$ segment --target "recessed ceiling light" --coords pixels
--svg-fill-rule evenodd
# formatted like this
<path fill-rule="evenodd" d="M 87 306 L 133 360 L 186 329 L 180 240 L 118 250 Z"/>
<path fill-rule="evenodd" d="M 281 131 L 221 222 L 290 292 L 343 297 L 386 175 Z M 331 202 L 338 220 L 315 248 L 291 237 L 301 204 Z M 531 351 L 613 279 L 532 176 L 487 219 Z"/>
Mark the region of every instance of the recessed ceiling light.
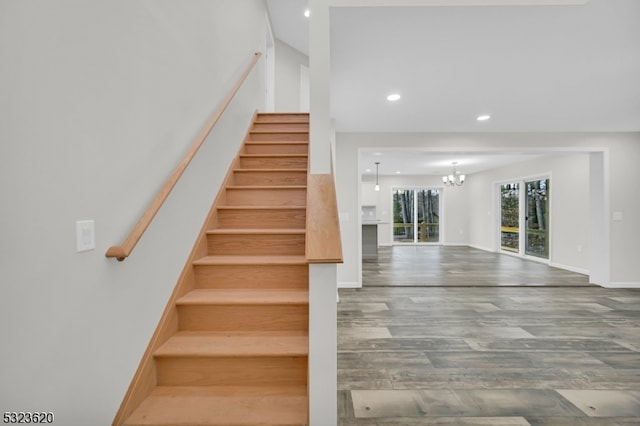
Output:
<path fill-rule="evenodd" d="M 368 169 L 364 170 L 368 173 L 373 171 L 371 169 Z"/>
<path fill-rule="evenodd" d="M 305 9 L 304 14 L 305 17 L 308 18 L 310 17 L 310 11 L 309 9 Z"/>
<path fill-rule="evenodd" d="M 394 172 L 397 174 L 398 174 L 402 173 L 399 171 Z"/>
<path fill-rule="evenodd" d="M 398 94 L 391 94 L 387 96 L 387 100 L 390 101 L 396 101 L 400 99 L 402 97 Z"/>
<path fill-rule="evenodd" d="M 477 121 L 486 121 L 490 119 L 492 117 L 489 115 L 481 115 L 477 117 Z"/>

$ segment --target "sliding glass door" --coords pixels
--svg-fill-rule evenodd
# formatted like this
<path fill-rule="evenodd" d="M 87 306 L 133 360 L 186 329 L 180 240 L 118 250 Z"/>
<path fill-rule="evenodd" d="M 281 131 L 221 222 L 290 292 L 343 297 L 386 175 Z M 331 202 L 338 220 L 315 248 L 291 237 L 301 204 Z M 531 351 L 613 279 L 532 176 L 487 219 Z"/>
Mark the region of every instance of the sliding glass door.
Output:
<path fill-rule="evenodd" d="M 550 181 L 547 177 L 543 179 L 517 181 L 500 185 L 500 246 L 502 250 L 528 256 L 533 256 L 549 260 L 549 191 Z"/>
<path fill-rule="evenodd" d="M 415 195 L 415 190 L 400 189 L 393 191 L 393 208 L 394 212 L 393 235 L 393 243 L 414 242 L 415 234 L 415 220 L 414 209 L 415 205 L 414 201 Z"/>
<path fill-rule="evenodd" d="M 397 189 L 393 191 L 393 215 L 394 219 L 393 228 L 393 243 L 438 243 L 440 239 L 440 190 L 428 188 L 420 188 L 418 189 Z"/>
<path fill-rule="evenodd" d="M 440 192 L 436 189 L 421 189 L 417 191 L 417 217 L 418 229 L 417 242 L 430 243 L 438 243 L 440 235 Z"/>
<path fill-rule="evenodd" d="M 519 253 L 520 249 L 519 245 L 520 241 L 519 235 L 520 233 L 520 198 L 519 183 L 502 184 L 500 187 L 501 205 L 501 249 L 507 251 Z"/>
<path fill-rule="evenodd" d="M 549 179 L 526 181 L 525 183 L 527 191 L 526 196 L 526 204 L 525 221 L 526 225 L 525 240 L 525 254 L 542 258 L 549 259 L 549 199 L 548 195 L 549 185 Z"/>

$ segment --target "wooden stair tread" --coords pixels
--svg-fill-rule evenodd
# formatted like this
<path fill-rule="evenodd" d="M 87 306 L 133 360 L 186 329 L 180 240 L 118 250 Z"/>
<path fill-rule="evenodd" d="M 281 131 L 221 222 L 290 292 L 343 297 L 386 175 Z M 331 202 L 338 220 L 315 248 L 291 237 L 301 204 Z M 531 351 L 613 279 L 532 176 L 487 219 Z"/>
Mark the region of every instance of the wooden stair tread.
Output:
<path fill-rule="evenodd" d="M 253 190 L 257 189 L 270 190 L 296 189 L 305 189 L 308 187 L 305 185 L 256 185 L 246 186 L 228 185 L 225 189 L 240 190 Z"/>
<path fill-rule="evenodd" d="M 266 425 L 273 426 L 306 425 L 308 420 L 307 394 L 280 395 L 274 394 L 267 388 L 261 392 L 260 388 L 246 391 L 244 395 L 234 388 L 229 389 L 227 395 L 224 388 L 198 387 L 161 387 L 154 388 L 151 393 L 126 421 L 125 426 L 140 426 L 144 425 L 165 426 L 221 425 L 236 426 L 253 426 Z"/>
<path fill-rule="evenodd" d="M 211 332 L 180 332 L 170 338 L 154 353 L 156 357 L 245 357 L 250 356 L 254 357 L 287 356 L 308 356 L 308 337 L 304 335 L 259 334 L 259 333 L 239 335 Z"/>
<path fill-rule="evenodd" d="M 232 210 L 306 210 L 306 206 L 288 205 L 249 205 L 245 206 L 231 205 L 222 205 L 217 207 L 217 209 Z"/>
<path fill-rule="evenodd" d="M 262 125 L 267 124 L 290 125 L 309 124 L 309 121 L 307 117 L 301 116 L 302 120 L 298 119 L 299 120 L 282 119 L 284 118 L 265 120 L 266 116 L 258 116 L 258 118 L 254 124 Z"/>
<path fill-rule="evenodd" d="M 310 130 L 306 129 L 289 129 L 278 128 L 274 129 L 252 129 L 249 133 L 262 134 L 308 134 Z M 281 124 L 289 124 L 287 123 L 278 123 Z M 271 122 L 267 124 L 272 124 Z"/>
<path fill-rule="evenodd" d="M 194 289 L 177 300 L 176 305 L 266 305 L 270 304 L 287 305 L 293 305 L 308 304 L 308 290 L 286 289 L 288 290 L 278 289 L 262 290 L 248 289 L 244 290 L 224 289 Z"/>
<path fill-rule="evenodd" d="M 197 266 L 218 265 L 277 265 L 275 264 L 284 265 L 292 264 L 291 265 L 307 264 L 306 257 L 302 255 L 275 255 L 271 256 L 257 255 L 252 256 L 218 255 L 208 255 L 194 261 L 193 264 Z"/>
<path fill-rule="evenodd" d="M 267 172 L 272 172 L 276 173 L 280 172 L 287 173 L 296 172 L 300 173 L 307 172 L 307 168 L 249 168 L 235 168 L 234 172 L 244 173 Z"/>
<path fill-rule="evenodd" d="M 263 157 L 274 158 L 289 158 L 304 157 L 308 157 L 308 154 L 283 154 L 278 153 L 274 154 L 240 154 L 239 157 L 244 158 L 259 158 Z"/>
<path fill-rule="evenodd" d="M 308 141 L 290 140 L 250 140 L 245 142 L 245 145 L 308 145 L 309 143 Z"/>
<path fill-rule="evenodd" d="M 289 116 L 293 117 L 298 116 L 303 117 L 307 117 L 311 114 L 308 112 L 268 112 L 264 111 L 266 112 L 259 112 L 258 114 L 258 118 L 274 116 Z"/>
<path fill-rule="evenodd" d="M 300 234 L 305 234 L 305 229 L 303 228 L 234 228 L 218 228 L 205 231 L 208 235 L 219 234 L 227 235 L 231 234 L 238 235 L 254 235 L 258 234 L 263 235 L 274 235 L 291 234 L 295 235 Z"/>

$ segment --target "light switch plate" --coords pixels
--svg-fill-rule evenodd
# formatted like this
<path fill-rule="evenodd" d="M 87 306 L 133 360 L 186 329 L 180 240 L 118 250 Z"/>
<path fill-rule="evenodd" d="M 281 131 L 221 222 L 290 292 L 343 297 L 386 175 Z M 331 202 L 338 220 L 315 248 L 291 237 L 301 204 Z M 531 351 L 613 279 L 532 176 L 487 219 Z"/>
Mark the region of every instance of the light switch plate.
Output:
<path fill-rule="evenodd" d="M 95 249 L 95 227 L 94 220 L 83 220 L 79 221 L 76 221 L 76 230 L 77 248 L 77 252 L 82 252 L 91 250 Z"/>

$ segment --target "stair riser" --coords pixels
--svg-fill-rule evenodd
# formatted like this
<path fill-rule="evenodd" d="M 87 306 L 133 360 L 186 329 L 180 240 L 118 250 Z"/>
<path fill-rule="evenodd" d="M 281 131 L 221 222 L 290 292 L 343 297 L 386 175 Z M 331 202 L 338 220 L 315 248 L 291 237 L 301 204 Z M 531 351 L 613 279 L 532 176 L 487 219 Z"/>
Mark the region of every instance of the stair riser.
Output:
<path fill-rule="evenodd" d="M 302 333 L 308 332 L 308 305 L 177 305 L 180 331 L 226 331 L 230 332 L 239 331 L 288 331 Z"/>
<path fill-rule="evenodd" d="M 267 114 L 263 113 L 259 113 L 256 119 L 256 123 L 271 123 L 275 122 L 282 123 L 309 123 L 309 113 L 297 114 L 291 114 L 287 113 L 281 114 L 275 114 L 271 113 Z"/>
<path fill-rule="evenodd" d="M 274 288 L 291 289 L 308 289 L 308 265 L 216 265 L 214 266 L 195 266 L 195 282 L 196 288 L 225 289 L 270 289 Z"/>
<path fill-rule="evenodd" d="M 240 168 L 249 169 L 307 169 L 307 156 L 301 155 L 300 156 L 286 157 L 269 157 L 265 156 L 253 157 L 245 157 L 241 156 L 239 164 Z"/>
<path fill-rule="evenodd" d="M 252 127 L 251 132 L 268 132 L 272 133 L 279 132 L 283 133 L 292 132 L 298 132 L 302 131 L 307 132 L 309 131 L 309 123 L 298 122 L 282 123 L 264 123 L 256 122 Z"/>
<path fill-rule="evenodd" d="M 248 154 L 308 154 L 308 143 L 275 143 L 261 142 L 259 143 L 249 143 L 245 145 L 245 153 Z"/>
<path fill-rule="evenodd" d="M 234 184 L 238 186 L 267 185 L 307 185 L 307 171 L 236 171 L 234 174 Z"/>
<path fill-rule="evenodd" d="M 301 132 L 299 133 L 250 133 L 247 141 L 274 141 L 278 142 L 282 141 L 309 142 L 309 136 L 308 132 Z"/>
<path fill-rule="evenodd" d="M 226 204 L 230 206 L 306 206 L 306 188 L 277 188 L 263 189 L 241 188 L 228 188 L 226 192 Z"/>
<path fill-rule="evenodd" d="M 246 235 L 228 234 L 210 234 L 208 237 L 208 253 L 212 255 L 305 255 L 305 234 L 250 234 Z"/>
<path fill-rule="evenodd" d="M 187 358 L 157 357 L 156 363 L 158 386 L 285 386 L 306 385 L 308 360 L 306 356 L 298 357 L 261 357 Z"/>
<path fill-rule="evenodd" d="M 217 226 L 220 228 L 264 228 L 269 229 L 286 228 L 293 229 L 298 228 L 302 229 L 305 228 L 306 214 L 305 210 L 301 209 L 254 209 L 241 210 L 231 209 L 220 209 L 217 213 Z"/>

